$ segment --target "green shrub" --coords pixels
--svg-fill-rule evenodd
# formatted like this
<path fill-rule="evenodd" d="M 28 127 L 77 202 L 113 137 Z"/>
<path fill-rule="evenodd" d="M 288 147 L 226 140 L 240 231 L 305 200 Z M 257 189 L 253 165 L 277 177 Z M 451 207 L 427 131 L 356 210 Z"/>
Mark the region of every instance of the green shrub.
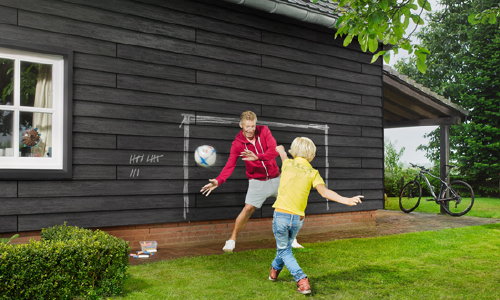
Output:
<path fill-rule="evenodd" d="M 42 241 L 31 241 L 27 244 L 12 245 L 8 244 L 0 244 L 0 299 L 72 299 L 76 297 L 93 299 L 106 295 L 115 295 L 122 292 L 128 266 L 128 259 L 129 247 L 125 241 L 98 230 L 94 231 L 64 225 L 42 230 Z"/>
<path fill-rule="evenodd" d="M 408 168 L 402 168 L 391 172 L 386 171 L 384 175 L 384 185 L 385 193 L 389 196 L 399 196 L 400 191 L 404 184 L 414 179 L 418 172 L 416 169 Z"/>

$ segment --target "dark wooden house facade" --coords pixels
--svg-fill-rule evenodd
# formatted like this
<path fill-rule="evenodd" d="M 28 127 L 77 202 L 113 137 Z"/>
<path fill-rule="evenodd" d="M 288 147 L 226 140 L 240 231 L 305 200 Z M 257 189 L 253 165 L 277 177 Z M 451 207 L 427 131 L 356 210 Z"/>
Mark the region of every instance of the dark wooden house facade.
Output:
<path fill-rule="evenodd" d="M 66 110 L 61 111 L 64 131 L 60 154 L 66 164 L 55 172 L 1 166 L 7 152 L 0 159 L 0 233 L 32 231 L 63 222 L 84 227 L 101 227 L 177 223 L 232 219 L 241 211 L 247 186 L 241 161 L 228 182 L 206 198 L 199 193 L 200 187 L 217 175 L 226 160 L 232 139 L 239 130 L 237 122 L 241 111 L 252 110 L 258 115 L 259 123 L 268 125 L 279 143 L 288 147 L 296 136 L 309 136 L 319 148 L 313 164 L 328 181 L 328 186 L 344 195 L 364 194 L 365 200 L 361 206 L 349 207 L 328 203 L 313 192 L 306 213 L 310 215 L 373 210 L 383 208 L 383 142 L 382 63 L 369 64 L 372 56 L 353 47 L 344 48 L 327 28 L 221 1 L 167 0 L 0 0 L 0 49 L 33 53 L 57 54 L 66 62 L 63 104 Z M 217 165 L 211 168 L 197 167 L 193 158 L 194 148 L 207 143 L 217 148 Z M 254 218 L 269 218 L 272 214 L 271 199 L 255 213 Z M 15 112 L 4 104 L 0 103 L 0 111 Z"/>

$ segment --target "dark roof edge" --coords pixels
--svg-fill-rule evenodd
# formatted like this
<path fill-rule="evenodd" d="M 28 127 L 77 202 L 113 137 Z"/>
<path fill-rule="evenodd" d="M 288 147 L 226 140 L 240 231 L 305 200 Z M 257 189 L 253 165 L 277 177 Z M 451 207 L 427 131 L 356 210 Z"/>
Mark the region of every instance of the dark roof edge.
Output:
<path fill-rule="evenodd" d="M 280 2 L 276 2 L 271 0 L 222 0 L 230 3 L 237 4 L 249 7 L 270 13 L 281 15 L 295 19 L 304 22 L 315 24 L 329 28 L 334 28 L 337 19 L 333 16 L 328 15 L 315 12 L 306 8 L 299 7 L 294 5 Z"/>
<path fill-rule="evenodd" d="M 389 76 L 416 91 L 427 96 L 435 102 L 442 104 L 450 108 L 455 110 L 464 116 L 468 116 L 469 112 L 465 109 L 457 104 L 454 103 L 450 100 L 434 92 L 428 88 L 418 83 L 414 80 L 407 76 L 401 74 L 389 66 L 384 64 L 383 69 L 383 74 Z"/>

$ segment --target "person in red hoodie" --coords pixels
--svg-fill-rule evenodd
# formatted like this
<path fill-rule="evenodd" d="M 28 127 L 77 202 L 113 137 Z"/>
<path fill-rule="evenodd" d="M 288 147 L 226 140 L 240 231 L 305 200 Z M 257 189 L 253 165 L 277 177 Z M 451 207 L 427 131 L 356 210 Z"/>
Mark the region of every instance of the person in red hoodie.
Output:
<path fill-rule="evenodd" d="M 234 251 L 237 235 L 244 228 L 247 222 L 254 212 L 256 208 L 260 208 L 268 197 L 276 197 L 278 189 L 279 183 L 280 170 L 276 162 L 277 153 L 276 148 L 277 144 L 269 128 L 265 126 L 256 125 L 257 121 L 257 117 L 255 113 L 251 111 L 246 111 L 241 114 L 239 126 L 243 129 L 236 135 L 231 147 L 229 157 L 224 167 L 218 176 L 214 179 L 209 179 L 209 183 L 202 187 L 200 192 L 207 196 L 216 188 L 223 184 L 231 175 L 236 165 L 238 157 L 242 157 L 246 167 L 246 176 L 249 180 L 249 184 L 245 200 L 245 205 L 236 219 L 232 234 L 223 247 L 223 251 L 230 252 Z M 294 241 L 294 247 L 303 247 L 295 241 Z"/>

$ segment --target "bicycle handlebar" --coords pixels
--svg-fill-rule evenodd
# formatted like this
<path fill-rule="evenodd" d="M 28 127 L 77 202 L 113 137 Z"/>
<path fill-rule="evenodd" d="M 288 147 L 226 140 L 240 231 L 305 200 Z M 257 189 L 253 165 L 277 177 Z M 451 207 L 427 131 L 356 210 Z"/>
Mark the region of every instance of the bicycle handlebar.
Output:
<path fill-rule="evenodd" d="M 411 166 L 417 168 L 421 169 L 423 171 L 430 172 L 430 169 L 428 169 L 422 166 L 417 165 L 410 163 Z"/>

